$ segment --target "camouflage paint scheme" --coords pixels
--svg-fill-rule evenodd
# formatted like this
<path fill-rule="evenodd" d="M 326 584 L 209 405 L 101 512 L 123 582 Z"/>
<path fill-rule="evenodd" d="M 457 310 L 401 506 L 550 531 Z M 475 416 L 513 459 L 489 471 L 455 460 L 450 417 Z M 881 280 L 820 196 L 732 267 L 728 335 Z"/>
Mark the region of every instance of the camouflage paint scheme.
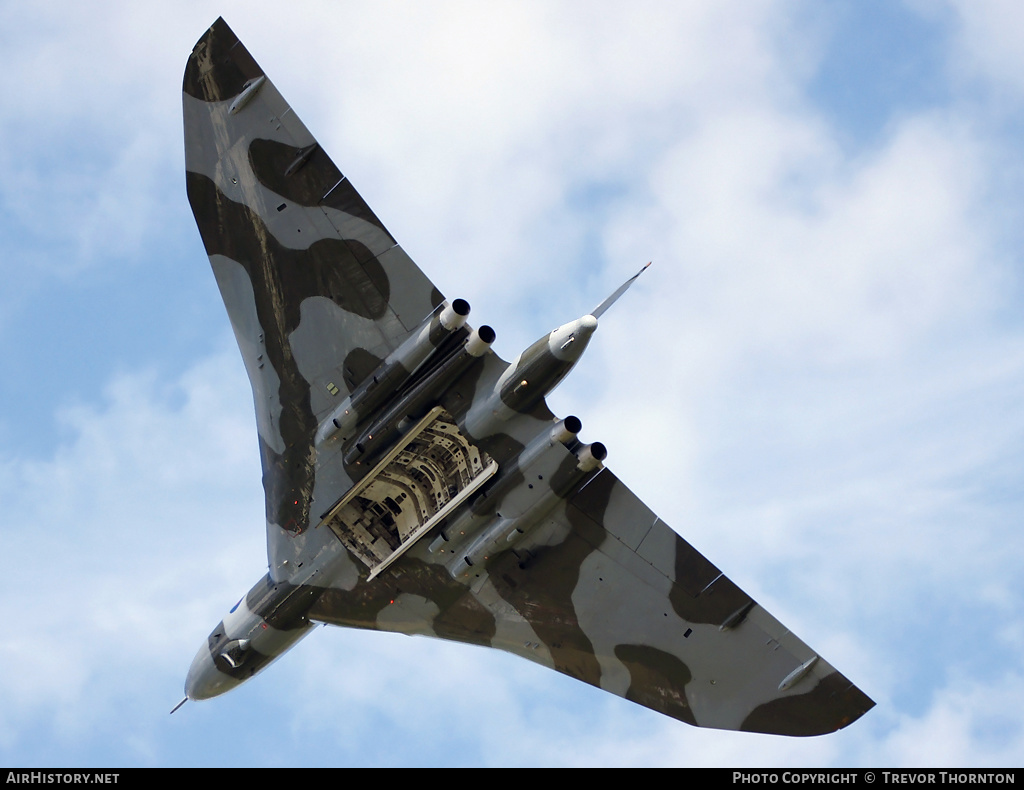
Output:
<path fill-rule="evenodd" d="M 578 419 L 556 420 L 543 398 L 572 367 L 598 322 L 592 315 L 566 325 L 527 349 L 510 366 L 487 348 L 486 326 L 471 335 L 462 301 L 450 305 L 396 242 L 310 134 L 223 20 L 218 19 L 196 45 L 185 71 L 183 90 L 187 193 L 253 387 L 265 489 L 269 572 L 221 622 L 198 653 L 186 680 L 187 699 L 203 699 L 222 693 L 251 677 L 320 623 L 425 635 L 506 650 L 692 725 L 802 736 L 830 732 L 850 724 L 874 705 L 868 697 L 756 603 L 652 512 L 602 464 L 604 449 L 577 441 Z M 492 477 L 478 476 L 432 525 L 426 518 L 462 485 L 454 475 L 432 485 L 424 471 L 443 444 L 470 477 L 491 460 L 498 466 Z M 385 470 L 390 445 L 401 446 L 413 422 L 429 425 L 415 457 L 403 449 Z M 429 530 L 414 540 L 395 523 L 402 521 Z"/>

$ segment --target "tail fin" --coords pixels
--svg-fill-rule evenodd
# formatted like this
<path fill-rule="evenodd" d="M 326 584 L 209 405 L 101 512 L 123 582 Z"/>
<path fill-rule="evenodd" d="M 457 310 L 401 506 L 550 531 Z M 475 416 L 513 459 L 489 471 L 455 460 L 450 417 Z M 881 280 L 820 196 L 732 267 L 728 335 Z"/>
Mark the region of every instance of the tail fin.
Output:
<path fill-rule="evenodd" d="M 653 262 L 648 262 L 637 274 L 630 278 L 624 283 L 589 314 L 599 319 L 601 316 L 632 284 Z"/>

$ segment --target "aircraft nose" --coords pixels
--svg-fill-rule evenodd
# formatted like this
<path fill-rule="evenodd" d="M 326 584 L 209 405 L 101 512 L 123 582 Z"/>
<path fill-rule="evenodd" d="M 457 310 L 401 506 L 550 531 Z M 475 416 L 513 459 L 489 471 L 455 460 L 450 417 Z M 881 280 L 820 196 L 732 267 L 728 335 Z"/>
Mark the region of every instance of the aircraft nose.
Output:
<path fill-rule="evenodd" d="M 190 666 L 185 683 L 185 693 L 188 698 L 194 700 L 203 700 L 222 694 L 238 685 L 240 681 L 219 671 L 214 663 L 208 647 L 204 645 L 197 653 Z"/>

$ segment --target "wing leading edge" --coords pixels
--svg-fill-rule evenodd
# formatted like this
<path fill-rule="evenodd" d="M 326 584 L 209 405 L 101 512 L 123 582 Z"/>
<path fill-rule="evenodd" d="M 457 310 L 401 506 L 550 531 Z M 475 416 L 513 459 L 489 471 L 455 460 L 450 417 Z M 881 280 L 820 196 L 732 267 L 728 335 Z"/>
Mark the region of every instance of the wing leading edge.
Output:
<path fill-rule="evenodd" d="M 580 560 L 572 586 L 571 605 L 578 627 L 577 642 L 595 658 L 588 661 L 588 682 L 697 726 L 801 736 L 822 734 L 846 726 L 873 706 L 871 700 L 754 601 L 685 540 L 675 533 L 608 470 L 604 471 L 569 500 L 561 518 L 571 526 L 570 539 Z M 544 549 L 539 546 L 538 565 L 544 562 Z"/>
<path fill-rule="evenodd" d="M 407 402 L 432 409 L 416 427 L 435 437 L 392 463 L 387 454 L 369 475 L 352 464 L 364 450 L 331 438 L 348 401 L 376 384 L 389 359 L 419 337 L 434 343 L 434 321 L 445 299 L 400 247 L 318 144 L 224 21 L 219 19 L 194 47 L 184 78 L 186 177 L 190 201 L 252 385 L 264 476 L 271 571 L 247 596 L 245 625 L 235 613 L 219 625 L 189 671 L 217 693 L 251 675 L 308 630 L 309 619 L 360 628 L 422 634 L 506 650 L 696 726 L 810 736 L 843 728 L 875 704 L 769 614 L 658 518 L 599 461 L 582 471 L 584 448 L 569 418 L 557 425 L 543 399 L 519 409 L 534 360 L 543 360 L 552 338 L 542 338 L 510 366 L 489 351 L 462 363 L 451 353 L 436 369 L 457 365 L 435 402 L 416 401 L 416 383 L 406 388 Z M 486 468 L 452 503 L 452 516 L 439 515 L 379 563 L 359 532 L 372 521 L 399 534 L 413 508 L 397 492 L 413 493 L 422 468 L 440 469 L 439 450 Z M 453 521 L 502 538 L 449 549 Z M 255 636 L 272 626 L 265 656 L 255 656 Z M 364 436 L 380 417 L 375 413 L 359 417 Z M 586 343 L 572 334 L 555 356 Z M 386 412 L 393 407 L 373 396 L 363 400 Z M 594 311 L 600 313 L 626 286 Z"/>
<path fill-rule="evenodd" d="M 314 442 L 318 424 L 334 405 L 367 377 L 443 302 L 443 297 L 397 243 L 291 109 L 223 19 L 218 19 L 197 43 L 187 65 L 183 83 L 186 173 L 188 196 L 252 384 L 266 493 L 268 537 L 272 567 L 302 552 L 288 537 L 304 533 L 315 518 L 318 477 L 323 478 L 321 500 L 352 485 L 351 475 L 339 463 L 328 469 L 317 463 Z"/>
<path fill-rule="evenodd" d="M 484 572 L 471 574 L 468 589 L 454 582 L 441 566 L 413 561 L 402 576 L 375 589 L 327 590 L 312 607 L 311 618 L 344 626 L 423 634 L 506 650 L 694 726 L 798 736 L 825 734 L 847 726 L 873 707 L 871 699 L 775 619 L 651 511 L 606 468 L 570 496 L 532 534 L 535 539 L 497 557 Z"/>

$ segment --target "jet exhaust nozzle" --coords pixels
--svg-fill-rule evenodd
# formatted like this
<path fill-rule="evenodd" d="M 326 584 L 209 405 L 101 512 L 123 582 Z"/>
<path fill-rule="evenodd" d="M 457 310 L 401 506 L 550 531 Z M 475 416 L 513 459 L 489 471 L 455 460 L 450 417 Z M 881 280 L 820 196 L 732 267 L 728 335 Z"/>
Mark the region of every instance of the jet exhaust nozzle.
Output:
<path fill-rule="evenodd" d="M 321 424 L 316 435 L 315 443 L 318 447 L 336 435 L 343 439 L 349 438 L 359 424 L 384 403 L 418 371 L 431 365 L 441 348 L 463 328 L 470 311 L 470 304 L 465 299 L 457 299 L 450 303 L 445 302 L 422 322 L 420 326 L 342 401 Z"/>

